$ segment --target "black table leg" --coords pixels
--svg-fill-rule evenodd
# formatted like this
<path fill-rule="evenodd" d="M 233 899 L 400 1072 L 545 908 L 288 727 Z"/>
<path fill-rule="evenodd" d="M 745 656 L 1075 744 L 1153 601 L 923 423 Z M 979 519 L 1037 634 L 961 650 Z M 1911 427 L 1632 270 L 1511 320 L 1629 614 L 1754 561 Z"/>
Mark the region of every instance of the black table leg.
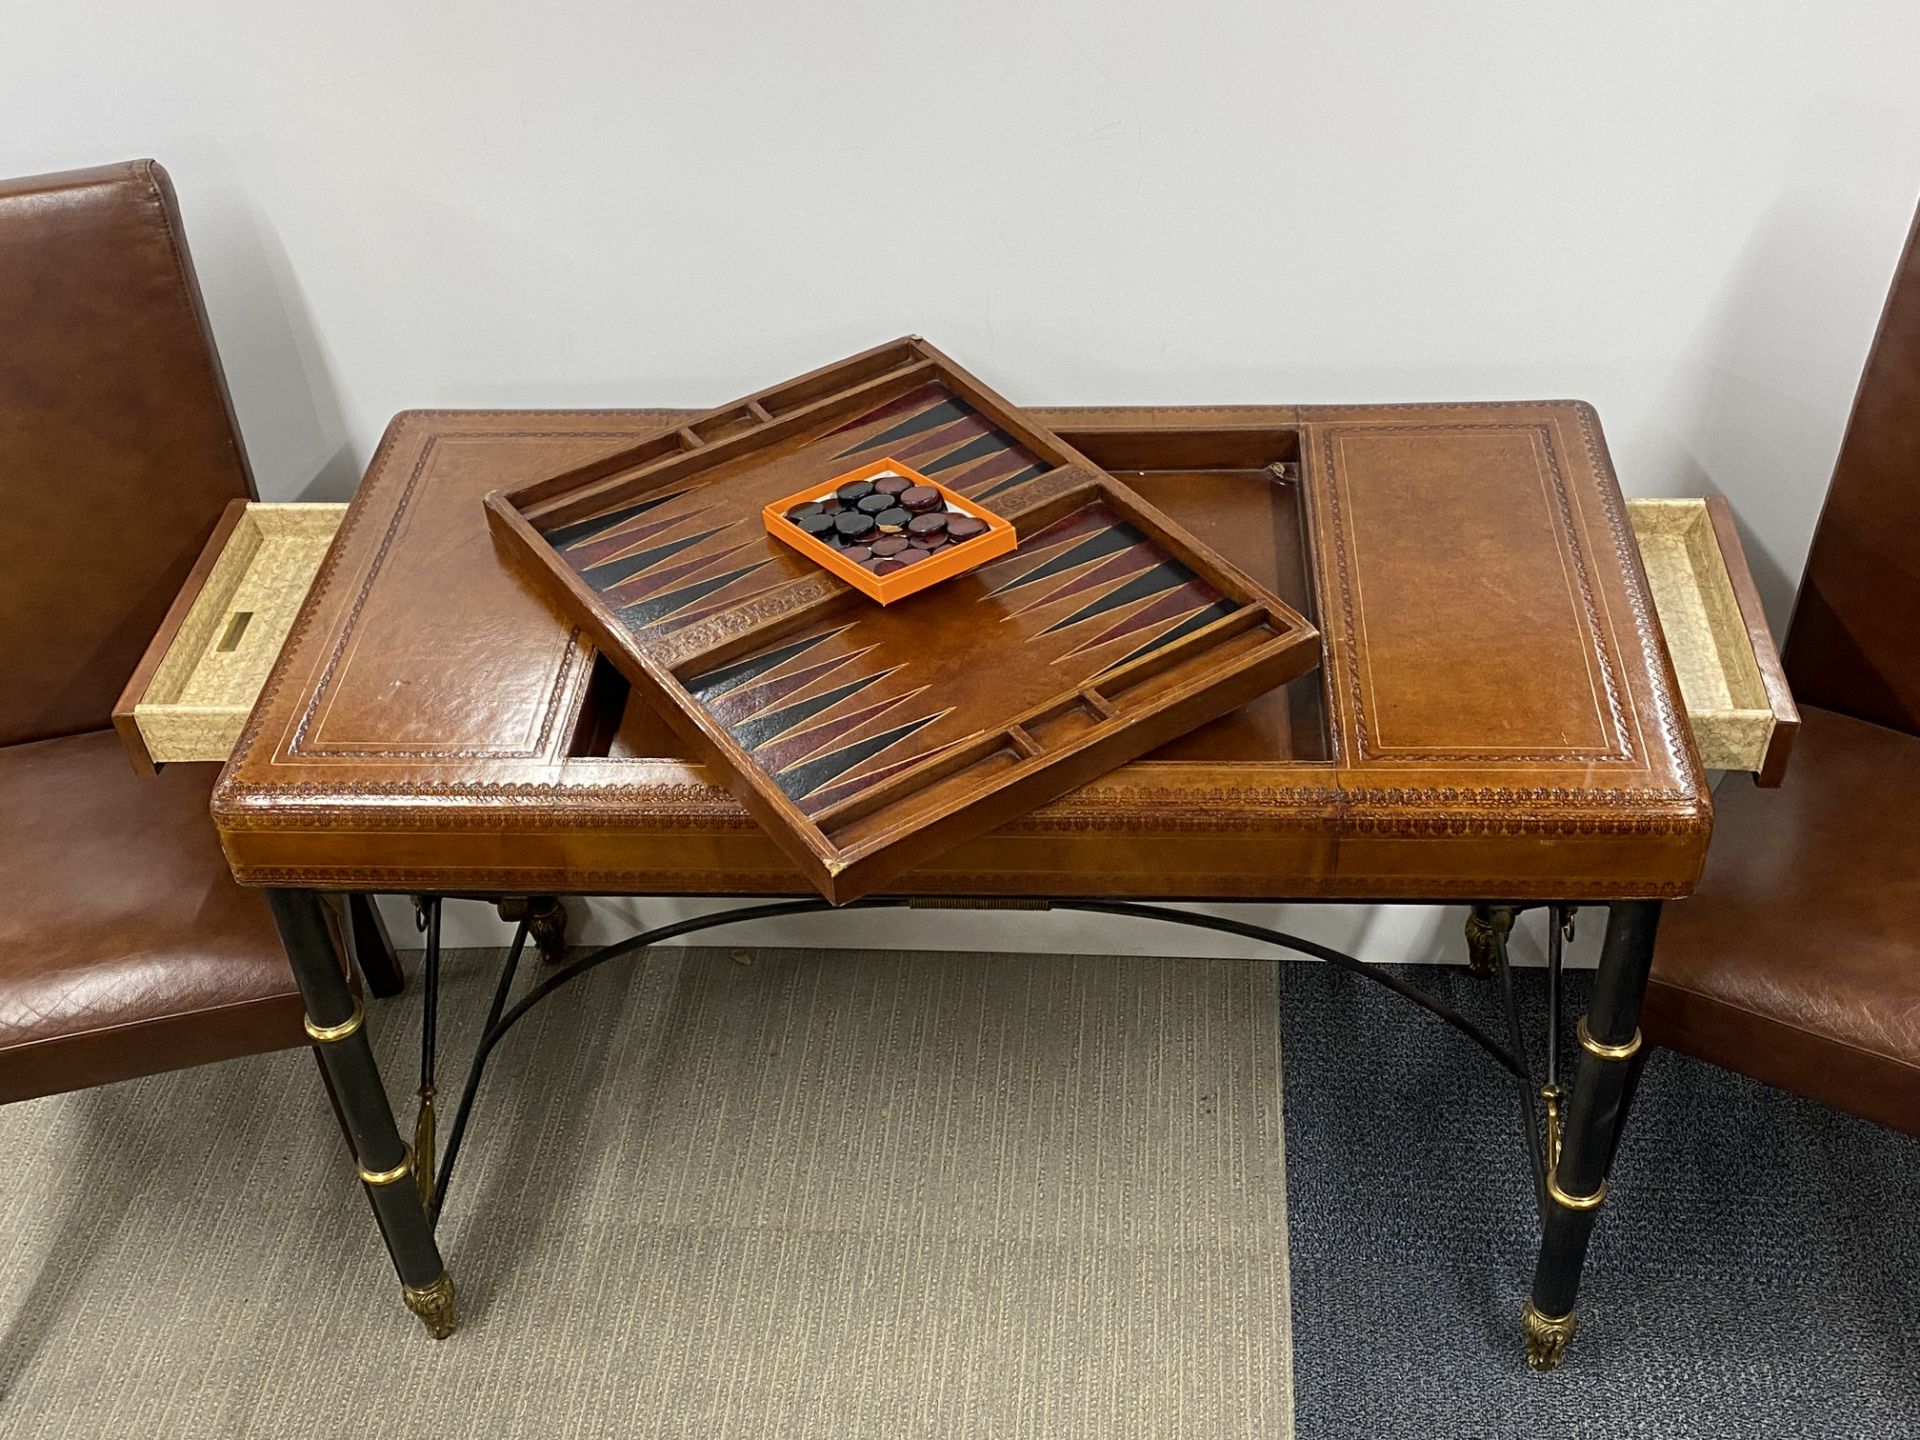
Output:
<path fill-rule="evenodd" d="M 1527 1362 L 1537 1370 L 1557 1367 L 1576 1329 L 1575 1300 L 1589 1239 L 1606 1191 L 1606 1178 L 1618 1136 L 1630 1063 L 1641 1045 L 1637 1023 L 1649 975 L 1660 908 L 1657 900 L 1613 903 L 1587 1015 L 1579 1021 L 1580 1065 L 1568 1106 L 1557 1162 L 1548 1177 L 1541 1246 L 1530 1297 L 1523 1309 Z"/>
<path fill-rule="evenodd" d="M 447 1337 L 454 1329 L 454 1288 L 440 1255 L 412 1176 L 414 1157 L 400 1137 L 364 1028 L 364 1010 L 347 985 L 334 950 L 320 896 L 306 889 L 270 889 L 265 891 L 307 1011 L 306 1025 L 327 1074 L 356 1164 L 402 1287 L 404 1301 L 436 1340 Z"/>
<path fill-rule="evenodd" d="M 347 941 L 353 961 L 369 991 L 378 998 L 389 998 L 403 992 L 405 980 L 382 921 L 369 894 L 354 892 L 345 897 Z"/>

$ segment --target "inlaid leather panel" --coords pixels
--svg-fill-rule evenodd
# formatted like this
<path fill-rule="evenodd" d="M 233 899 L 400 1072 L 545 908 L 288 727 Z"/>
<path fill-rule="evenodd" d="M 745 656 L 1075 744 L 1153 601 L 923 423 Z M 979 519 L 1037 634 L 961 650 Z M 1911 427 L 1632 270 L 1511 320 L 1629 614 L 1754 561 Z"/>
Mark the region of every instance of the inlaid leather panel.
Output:
<path fill-rule="evenodd" d="M 1601 759 L 1622 756 L 1610 659 L 1603 649 L 1584 553 L 1570 532 L 1571 506 L 1550 428 L 1539 424 L 1482 422 L 1439 426 L 1328 426 L 1319 433 L 1334 576 L 1350 641 L 1343 649 L 1355 755 L 1368 760 L 1479 761 Z"/>
<path fill-rule="evenodd" d="M 350 575 L 329 575 L 330 583 L 352 591 L 312 694 L 295 719 L 289 753 L 316 760 L 385 762 L 445 758 L 547 758 L 555 755 L 589 652 L 582 651 L 572 626 L 497 558 L 478 506 L 485 493 L 600 454 L 630 438 L 631 429 L 610 428 L 565 435 L 447 431 L 427 438 L 399 480 L 378 534 L 357 534 L 363 559 Z M 423 608 L 443 605 L 457 596 L 458 623 L 424 623 Z"/>

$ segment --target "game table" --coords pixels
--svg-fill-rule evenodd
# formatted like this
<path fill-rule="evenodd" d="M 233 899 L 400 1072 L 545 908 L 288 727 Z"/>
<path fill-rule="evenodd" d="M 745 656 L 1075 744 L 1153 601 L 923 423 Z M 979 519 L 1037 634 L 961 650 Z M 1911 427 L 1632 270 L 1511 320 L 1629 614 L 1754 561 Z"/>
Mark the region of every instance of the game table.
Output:
<path fill-rule="evenodd" d="M 1661 901 L 1688 893 L 1707 853 L 1711 806 L 1695 729 L 1717 765 L 1775 766 L 1792 722 L 1748 682 L 1776 665 L 1729 524 L 1668 516 L 1637 537 L 1590 406 L 1552 403 L 1033 410 L 1026 412 L 1222 553 L 1320 627 L 1321 664 L 1291 684 L 923 865 L 869 905 L 1067 907 L 1230 931 L 1341 963 L 1404 992 L 1408 983 L 1322 946 L 1239 921 L 1156 908 L 1151 901 L 1466 901 L 1475 968 L 1503 969 L 1515 910 L 1553 906 L 1551 960 L 1573 905 L 1605 906 L 1607 931 L 1570 1087 L 1559 1083 L 1557 1023 L 1547 1038 L 1543 1087 L 1510 1012 L 1506 1041 L 1415 995 L 1492 1052 L 1520 1093 L 1542 1224 L 1538 1269 L 1522 1311 L 1528 1360 L 1549 1369 L 1571 1339 L 1579 1277 L 1615 1145 Z M 516 570 L 490 535 L 481 497 L 599 457 L 688 418 L 687 411 L 403 412 L 391 424 L 314 577 L 240 620 L 197 619 L 191 593 L 221 571 L 221 535 L 154 646 L 258 647 L 258 703 L 233 702 L 203 744 L 146 753 L 131 703 L 125 720 L 137 761 L 227 757 L 212 812 L 236 879 L 267 892 L 308 1008 L 308 1024 L 409 1306 L 437 1337 L 453 1329 L 453 1287 L 433 1235 L 486 1056 L 521 1014 L 578 974 L 659 940 L 733 920 L 829 908 L 565 616 Z M 413 895 L 428 935 L 420 1119 L 405 1142 L 330 939 L 329 892 Z M 442 900 L 490 899 L 521 920 L 467 1085 L 435 1171 L 434 1007 Z M 741 908 L 662 927 L 551 969 L 516 1001 L 513 972 L 529 939 L 558 958 L 567 895 L 740 897 Z M 1701 621 L 1668 651 L 1648 572 L 1668 613 Z"/>

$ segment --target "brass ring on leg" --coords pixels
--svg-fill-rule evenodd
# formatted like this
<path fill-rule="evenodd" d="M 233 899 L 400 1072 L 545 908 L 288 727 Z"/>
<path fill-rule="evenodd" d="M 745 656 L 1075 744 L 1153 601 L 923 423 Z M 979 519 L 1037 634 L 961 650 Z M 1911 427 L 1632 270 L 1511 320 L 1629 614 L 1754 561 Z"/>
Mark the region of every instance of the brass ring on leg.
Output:
<path fill-rule="evenodd" d="M 1598 1208 L 1607 1195 L 1607 1183 L 1603 1178 L 1598 1188 L 1593 1194 L 1582 1196 L 1572 1195 L 1560 1187 L 1555 1176 L 1549 1172 L 1546 1182 L 1548 1192 L 1552 1199 L 1565 1208 L 1578 1211 L 1589 1211 Z"/>
<path fill-rule="evenodd" d="M 414 1166 L 414 1154 L 411 1147 L 403 1147 L 405 1151 L 402 1161 L 391 1169 L 377 1172 L 368 1170 L 362 1165 L 356 1164 L 357 1176 L 363 1184 L 378 1187 L 396 1183 L 412 1173 Z"/>
<path fill-rule="evenodd" d="M 1577 1022 L 1576 1031 L 1579 1044 L 1589 1053 L 1603 1060 L 1622 1061 L 1629 1059 L 1640 1049 L 1642 1042 L 1641 1033 L 1637 1026 L 1631 1039 L 1624 1044 L 1612 1045 L 1595 1040 L 1590 1033 L 1586 1016 L 1582 1015 Z"/>
<path fill-rule="evenodd" d="M 312 1041 L 319 1044 L 336 1043 L 347 1039 L 360 1030 L 366 1014 L 360 995 L 355 995 L 352 1013 L 347 1020 L 328 1026 L 319 1025 L 309 1015 L 303 1015 L 303 1028 Z"/>

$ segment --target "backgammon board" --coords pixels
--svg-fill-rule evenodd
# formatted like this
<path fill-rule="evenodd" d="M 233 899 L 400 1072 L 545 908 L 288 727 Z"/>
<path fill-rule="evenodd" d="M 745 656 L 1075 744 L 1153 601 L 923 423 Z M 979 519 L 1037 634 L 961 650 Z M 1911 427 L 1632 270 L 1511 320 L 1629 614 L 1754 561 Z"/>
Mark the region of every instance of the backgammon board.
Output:
<path fill-rule="evenodd" d="M 1033 426 L 923 341 L 906 339 L 753 396 L 586 468 L 486 499 L 496 536 L 584 626 L 626 676 L 707 759 L 831 900 L 854 899 L 938 851 L 1036 806 L 1295 677 L 1318 660 L 1317 632 L 1302 616 L 1054 436 Z M 885 455 L 1012 520 L 1020 542 L 1012 553 L 884 608 L 763 531 L 761 506 Z"/>

